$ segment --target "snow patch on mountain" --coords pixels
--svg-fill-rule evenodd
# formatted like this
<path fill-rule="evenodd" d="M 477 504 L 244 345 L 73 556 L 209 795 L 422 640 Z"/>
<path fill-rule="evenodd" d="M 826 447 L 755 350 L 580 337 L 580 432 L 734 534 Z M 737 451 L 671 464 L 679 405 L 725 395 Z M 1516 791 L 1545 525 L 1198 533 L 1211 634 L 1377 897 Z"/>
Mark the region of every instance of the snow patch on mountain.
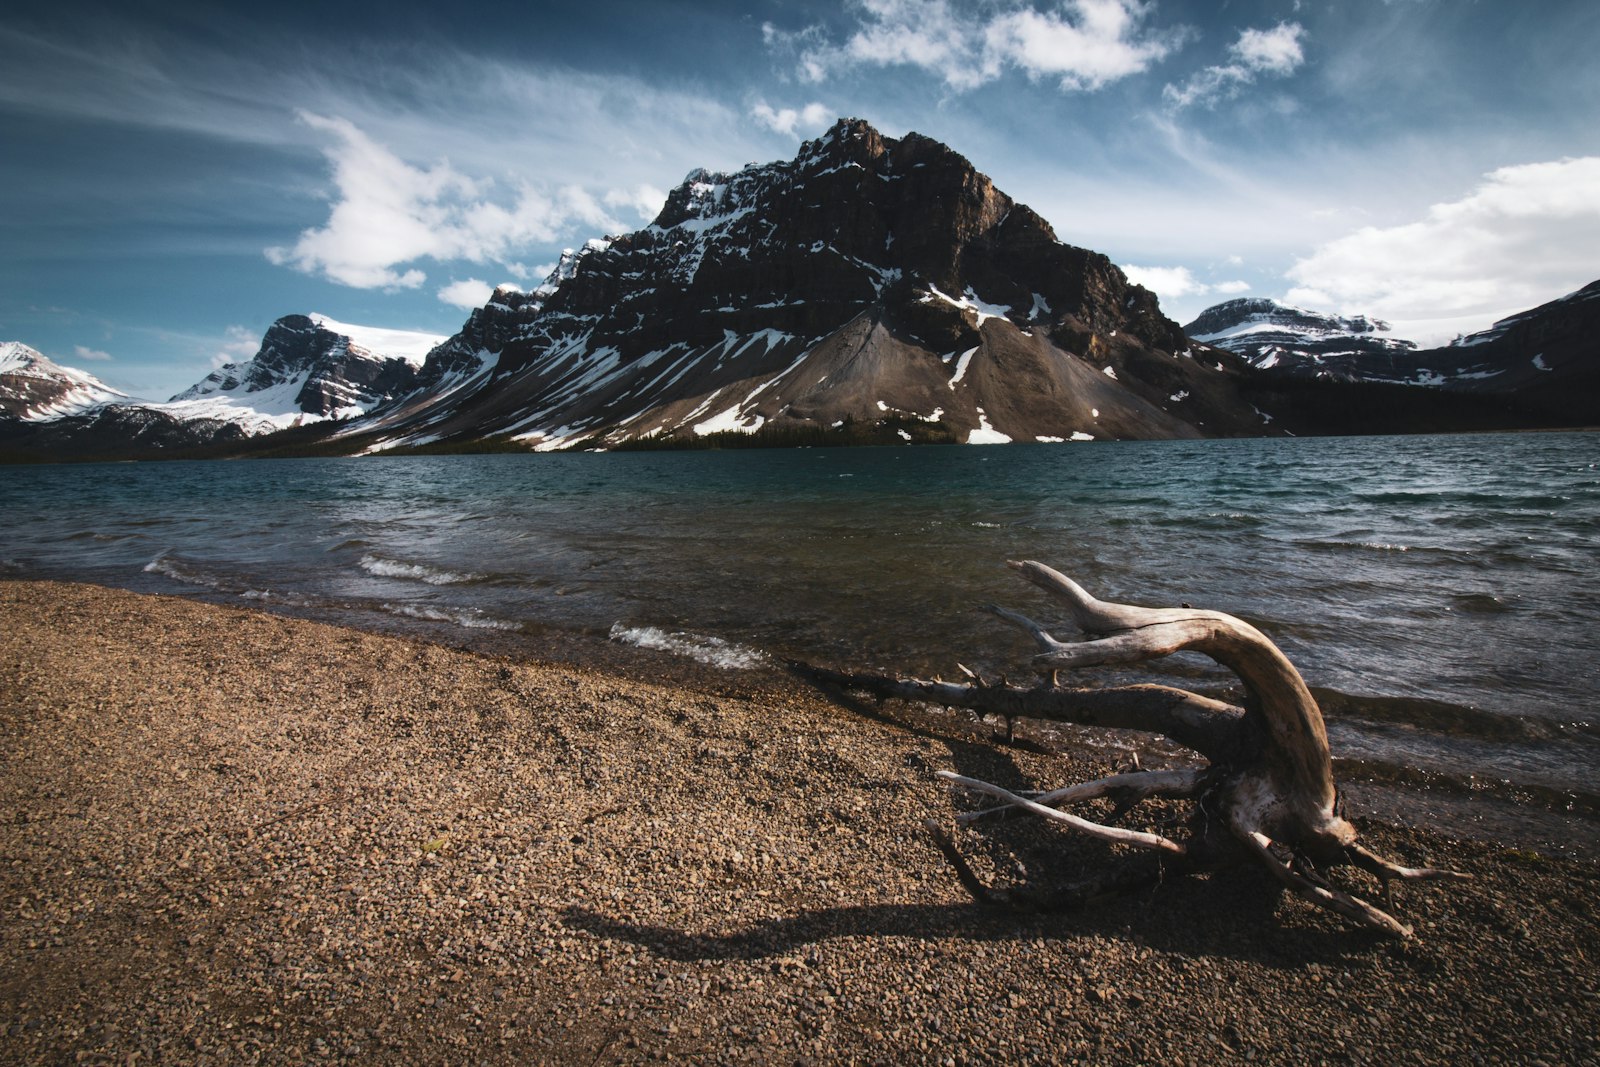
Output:
<path fill-rule="evenodd" d="M 335 410 L 327 415 L 306 413 L 302 408 L 298 399 L 310 376 L 308 371 L 258 388 L 240 388 L 238 382 L 226 388 L 214 387 L 197 395 L 181 394 L 189 398 L 145 406 L 183 420 L 210 419 L 234 423 L 249 435 L 254 436 L 331 418 L 345 418 L 364 413 L 365 409 L 358 406 Z M 199 389 L 208 383 L 202 382 L 191 389 Z"/>
<path fill-rule="evenodd" d="M 379 358 L 396 358 L 420 368 L 431 351 L 449 339 L 447 335 L 344 323 L 318 313 L 313 313 L 308 317 L 321 328 L 348 338 L 353 346 Z"/>
<path fill-rule="evenodd" d="M 960 309 L 973 311 L 977 319 L 976 325 L 981 328 L 984 322 L 992 318 L 1008 320 L 1011 310 L 1010 306 L 990 303 L 980 299 L 969 285 L 962 297 L 952 297 L 942 292 L 934 285 L 930 283 L 927 288 L 927 293 L 921 298 L 924 302 L 938 300 Z M 1036 306 L 1043 301 L 1038 294 L 1034 294 Z"/>

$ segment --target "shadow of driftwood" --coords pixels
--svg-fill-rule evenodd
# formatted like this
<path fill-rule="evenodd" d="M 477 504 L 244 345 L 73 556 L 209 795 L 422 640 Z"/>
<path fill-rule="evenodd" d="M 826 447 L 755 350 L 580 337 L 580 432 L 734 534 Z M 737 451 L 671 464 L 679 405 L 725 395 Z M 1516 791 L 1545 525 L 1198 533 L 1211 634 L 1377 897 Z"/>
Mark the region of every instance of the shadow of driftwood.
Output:
<path fill-rule="evenodd" d="M 1058 941 L 1114 937 L 1155 950 L 1192 957 L 1240 959 L 1278 968 L 1297 968 L 1309 963 L 1330 963 L 1368 955 L 1387 943 L 1375 935 L 1331 924 L 1287 928 L 1276 921 L 1279 892 L 1251 870 L 1176 881 L 1149 892 L 1106 902 L 1072 913 L 1025 913 L 973 904 L 878 904 L 827 908 L 764 919 L 738 929 L 712 933 L 697 933 L 660 925 L 637 923 L 578 906 L 564 911 L 563 922 L 600 938 L 632 943 L 660 957 L 681 962 L 757 960 L 790 955 L 811 946 L 842 939 L 887 938 L 962 943 L 1043 938 Z"/>
<path fill-rule="evenodd" d="M 826 908 L 762 920 L 740 929 L 705 933 L 641 923 L 575 906 L 562 913 L 565 924 L 601 938 L 631 942 L 661 957 L 678 961 L 754 960 L 787 955 L 810 945 L 845 938 L 895 938 L 959 942 L 1043 938 L 1058 940 L 1112 936 L 1159 950 L 1189 955 L 1246 959 L 1274 967 L 1292 967 L 1368 954 L 1381 942 L 1372 936 L 1327 923 L 1289 928 L 1276 921 L 1281 888 L 1255 869 L 1243 869 L 1175 879 L 1067 911 L 1029 912 L 977 904 L 879 904 Z M 1049 887 L 1067 884 L 1106 865 L 1130 862 L 1101 842 L 1066 838 L 1033 820 L 1013 819 L 987 826 L 982 834 L 962 834 L 962 848 L 971 848 L 989 872 L 1013 870 L 1023 886 L 1047 896 Z M 793 672 L 846 711 L 945 746 L 959 773 L 1014 788 L 1033 787 L 1004 741 L 962 729 L 959 721 L 933 723 L 929 716 L 888 714 L 876 703 L 807 677 L 802 670 Z"/>

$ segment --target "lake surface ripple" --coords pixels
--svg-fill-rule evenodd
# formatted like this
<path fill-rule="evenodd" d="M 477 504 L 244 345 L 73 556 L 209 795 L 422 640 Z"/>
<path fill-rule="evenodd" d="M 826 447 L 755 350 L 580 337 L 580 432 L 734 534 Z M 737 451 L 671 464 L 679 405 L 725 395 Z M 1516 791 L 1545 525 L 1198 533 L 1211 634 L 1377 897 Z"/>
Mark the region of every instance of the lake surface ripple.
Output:
<path fill-rule="evenodd" d="M 1002 567 L 1004 559 L 1035 558 L 1071 575 L 1103 599 L 1226 610 L 1258 624 L 1295 661 L 1324 704 L 1342 779 L 1365 783 L 1370 810 L 1385 810 L 1385 788 L 1409 789 L 1403 809 L 1456 830 L 1503 817 L 1463 803 L 1484 794 L 1537 813 L 1535 839 L 1592 843 L 1600 801 L 1600 654 L 1600 436 L 1577 433 L 1413 437 L 668 453 L 468 456 L 8 467 L 0 475 L 0 576 L 59 578 L 250 604 L 346 623 L 525 647 L 531 656 L 553 629 L 659 648 L 732 670 L 786 657 L 951 676 L 958 661 L 985 673 L 1025 677 L 1029 643 L 976 608 L 996 602 L 1058 624 L 1055 606 Z M 1080 685 L 1154 679 L 1224 694 L 1233 678 L 1200 656 L 1181 655 L 1143 669 L 1085 672 Z"/>

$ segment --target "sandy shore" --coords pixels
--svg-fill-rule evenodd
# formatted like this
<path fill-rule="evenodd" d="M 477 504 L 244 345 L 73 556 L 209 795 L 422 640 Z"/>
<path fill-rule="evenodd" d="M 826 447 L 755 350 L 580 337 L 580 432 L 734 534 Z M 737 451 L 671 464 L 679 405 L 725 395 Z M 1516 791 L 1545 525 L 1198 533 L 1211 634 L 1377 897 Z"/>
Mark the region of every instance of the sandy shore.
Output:
<path fill-rule="evenodd" d="M 0 846 L 0 1060 L 7 1062 L 621 1062 L 683 1058 L 707 1062 L 1063 1063 L 1068 1062 L 1596 1062 L 1600 1009 L 1596 866 L 1366 824 L 1362 832 L 1392 856 L 1473 871 L 1476 882 L 1400 889 L 1396 909 L 1419 929 L 1414 942 L 1378 941 L 1245 873 L 1177 882 L 1073 915 L 1019 916 L 975 908 L 918 827 L 953 801 L 930 772 L 944 767 L 1002 782 L 1054 784 L 1106 771 L 932 726 L 909 728 L 846 710 L 801 687 L 686 674 L 671 688 L 613 671 L 521 663 L 263 614 L 84 586 L 0 582 Z M 963 841 L 988 877 L 1049 879 L 1108 853 L 1016 820 Z"/>

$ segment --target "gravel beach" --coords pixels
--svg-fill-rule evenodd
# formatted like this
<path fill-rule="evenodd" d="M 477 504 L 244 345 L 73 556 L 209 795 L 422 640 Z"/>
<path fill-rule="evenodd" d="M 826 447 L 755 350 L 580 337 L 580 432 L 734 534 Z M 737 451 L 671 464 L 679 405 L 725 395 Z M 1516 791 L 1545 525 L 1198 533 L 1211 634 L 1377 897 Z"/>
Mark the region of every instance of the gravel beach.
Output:
<path fill-rule="evenodd" d="M 1591 1063 L 1600 1058 L 1600 869 L 1595 864 L 1362 822 L 1365 839 L 1400 861 L 1465 869 L 1475 881 L 1397 888 L 1395 910 L 1418 929 L 1414 941 L 1383 941 L 1281 892 L 1254 870 L 1178 881 L 1069 914 L 1019 915 L 974 906 L 921 826 L 965 802 L 932 776 L 940 768 L 1017 786 L 1049 786 L 1107 773 L 1110 764 L 1002 744 L 973 722 L 850 707 L 776 673 L 725 674 L 676 665 L 655 676 L 641 657 L 607 667 L 526 662 L 197 602 L 69 584 L 0 581 L 0 1060 L 9 1063 L 608 1063 L 677 1059 L 721 1063 Z M 1012 819 L 961 840 L 986 879 L 1046 882 L 1121 857 L 1048 826 Z"/>

